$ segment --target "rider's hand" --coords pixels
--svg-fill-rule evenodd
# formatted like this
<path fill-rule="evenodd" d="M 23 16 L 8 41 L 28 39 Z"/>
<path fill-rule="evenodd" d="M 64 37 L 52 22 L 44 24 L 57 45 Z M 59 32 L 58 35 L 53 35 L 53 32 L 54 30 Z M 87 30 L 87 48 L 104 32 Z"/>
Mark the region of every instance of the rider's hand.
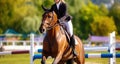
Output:
<path fill-rule="evenodd" d="M 65 20 L 68 21 L 72 19 L 72 17 L 71 16 L 67 16 Z"/>

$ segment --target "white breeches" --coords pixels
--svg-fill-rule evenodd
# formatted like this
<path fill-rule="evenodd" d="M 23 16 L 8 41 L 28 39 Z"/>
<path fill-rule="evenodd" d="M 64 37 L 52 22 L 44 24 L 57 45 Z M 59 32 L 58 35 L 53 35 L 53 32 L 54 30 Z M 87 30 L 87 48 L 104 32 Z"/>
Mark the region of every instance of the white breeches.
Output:
<path fill-rule="evenodd" d="M 66 27 L 68 34 L 69 32 L 70 38 L 73 34 L 73 26 L 71 20 L 67 21 L 69 22 L 65 22 Z"/>

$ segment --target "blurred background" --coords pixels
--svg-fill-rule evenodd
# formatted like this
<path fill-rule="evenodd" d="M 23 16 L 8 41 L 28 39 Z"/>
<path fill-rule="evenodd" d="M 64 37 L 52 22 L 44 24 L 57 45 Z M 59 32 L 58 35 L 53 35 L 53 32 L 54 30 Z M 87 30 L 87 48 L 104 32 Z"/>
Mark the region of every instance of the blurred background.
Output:
<path fill-rule="evenodd" d="M 116 44 L 119 49 L 120 47 L 120 0 L 65 0 L 68 7 L 68 13 L 73 17 L 72 21 L 74 28 L 74 34 L 81 38 L 82 39 L 85 46 L 109 46 L 108 40 L 109 34 L 114 31 L 115 31 L 116 35 Z M 2 49 L 3 45 L 7 51 L 12 50 L 19 50 L 23 49 L 28 51 L 29 47 L 18 47 L 18 48 L 14 45 L 25 46 L 29 45 L 31 44 L 27 41 L 30 40 L 29 34 L 33 33 L 36 35 L 37 35 L 35 39 L 36 39 L 36 45 L 42 45 L 42 41 L 44 37 L 44 34 L 39 33 L 39 29 L 41 22 L 42 15 L 44 12 L 41 7 L 41 5 L 43 5 L 49 9 L 54 2 L 54 0 L 0 0 L 0 47 L 1 51 L 4 51 L 4 49 Z M 12 55 L 0 58 L 0 64 L 22 64 L 22 62 L 19 61 L 22 60 L 24 64 L 29 64 L 29 54 L 25 55 L 23 54 L 21 58 L 21 55 Z M 88 62 L 85 64 L 108 64 L 109 59 L 98 59 L 98 61 L 93 61 L 97 59 L 86 59 Z M 120 59 L 117 59 L 118 64 L 120 64 Z M 17 63 L 12 63 L 15 59 Z M 20 57 L 18 61 L 16 58 L 16 57 Z M 11 57 L 13 57 L 13 60 L 11 61 Z M 40 61 L 35 62 L 38 64 Z M 91 61 L 95 63 L 90 63 Z M 116 51 L 119 53 L 120 51 Z M 11 46 L 11 47 L 8 46 L 12 45 Z M 107 52 L 102 52 L 105 53 Z M 87 53 L 89 53 L 88 51 Z M 9 59 L 10 61 L 8 61 Z M 48 64 L 50 64 L 49 62 Z M 16 42 L 18 43 L 15 43 Z M 97 42 L 99 43 L 96 43 Z M 25 57 L 27 58 L 24 58 Z M 51 60 L 50 61 L 51 63 Z M 97 62 L 99 63 L 96 63 Z"/>
<path fill-rule="evenodd" d="M 73 20 L 72 20 L 74 27 L 74 33 L 80 37 L 82 39 L 87 39 L 90 33 L 92 35 L 104 36 L 108 36 L 110 32 L 115 31 L 118 33 L 116 34 L 118 37 L 119 39 L 120 33 L 120 0 L 65 0 L 67 4 L 68 8 L 68 13 L 73 16 Z M 39 31 L 39 27 L 41 22 L 41 18 L 43 13 L 43 11 L 41 7 L 42 4 L 48 8 L 52 7 L 51 6 L 54 2 L 54 0 L 0 0 L 0 34 L 12 33 L 19 34 L 28 34 L 33 33 L 40 34 Z"/>

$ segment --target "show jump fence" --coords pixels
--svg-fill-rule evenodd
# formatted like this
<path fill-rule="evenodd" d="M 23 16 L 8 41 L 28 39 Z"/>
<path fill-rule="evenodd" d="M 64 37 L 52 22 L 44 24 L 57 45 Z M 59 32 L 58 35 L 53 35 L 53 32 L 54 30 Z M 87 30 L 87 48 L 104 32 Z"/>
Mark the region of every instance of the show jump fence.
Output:
<path fill-rule="evenodd" d="M 116 49 L 115 45 L 116 43 L 115 36 L 115 32 L 111 32 L 113 33 L 110 33 L 109 40 L 109 47 L 86 47 L 84 48 L 86 52 L 87 51 L 106 51 L 110 52 L 107 54 L 101 54 L 103 53 L 97 54 L 85 54 L 85 58 L 110 58 L 110 62 L 108 63 L 112 64 L 116 64 L 116 58 L 120 58 L 120 54 L 117 53 L 116 55 Z M 16 51 L 12 51 L 4 52 L 0 52 L 0 55 L 11 54 L 19 54 L 26 53 L 30 53 L 30 64 L 34 64 L 34 60 L 37 59 L 41 59 L 42 58 L 42 54 L 34 54 L 35 50 L 36 52 L 35 45 L 35 41 L 36 43 L 35 39 L 35 35 L 34 34 L 30 34 L 30 42 L 29 40 L 30 44 L 29 50 L 22 50 L 18 51 L 20 50 Z M 41 52 L 42 52 L 42 48 L 38 48 L 40 49 L 36 48 L 39 49 L 36 51 Z"/>
<path fill-rule="evenodd" d="M 116 58 L 120 58 L 120 54 L 116 54 L 115 43 L 115 32 L 111 32 L 113 33 L 110 33 L 109 42 L 109 44 L 110 42 L 109 47 L 105 48 L 107 47 L 104 47 L 100 48 L 102 47 L 90 48 L 85 48 L 85 52 L 87 49 L 88 51 L 93 50 L 91 51 L 97 50 L 95 51 L 100 50 L 105 51 L 109 51 L 109 53 L 107 54 L 100 54 L 102 53 L 98 54 L 85 54 L 85 58 L 110 58 L 110 62 L 108 63 L 112 64 L 116 64 Z M 40 54 L 34 54 L 34 34 L 29 35 L 32 37 L 30 37 L 31 41 L 31 46 L 30 50 L 31 48 L 30 53 L 30 64 L 34 64 L 34 60 L 37 59 L 41 59 L 42 57 L 42 55 Z M 38 49 L 38 52 L 42 52 L 42 49 Z"/>

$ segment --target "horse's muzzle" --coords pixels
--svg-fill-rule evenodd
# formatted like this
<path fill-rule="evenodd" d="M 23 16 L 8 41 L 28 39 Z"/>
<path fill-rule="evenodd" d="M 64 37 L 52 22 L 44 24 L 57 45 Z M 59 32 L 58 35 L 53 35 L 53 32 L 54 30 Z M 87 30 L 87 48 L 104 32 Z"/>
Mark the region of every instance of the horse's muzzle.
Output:
<path fill-rule="evenodd" d="M 40 31 L 42 33 L 46 30 L 41 28 Z"/>
<path fill-rule="evenodd" d="M 41 25 L 39 29 L 39 30 L 42 34 L 45 30 L 42 24 Z"/>

